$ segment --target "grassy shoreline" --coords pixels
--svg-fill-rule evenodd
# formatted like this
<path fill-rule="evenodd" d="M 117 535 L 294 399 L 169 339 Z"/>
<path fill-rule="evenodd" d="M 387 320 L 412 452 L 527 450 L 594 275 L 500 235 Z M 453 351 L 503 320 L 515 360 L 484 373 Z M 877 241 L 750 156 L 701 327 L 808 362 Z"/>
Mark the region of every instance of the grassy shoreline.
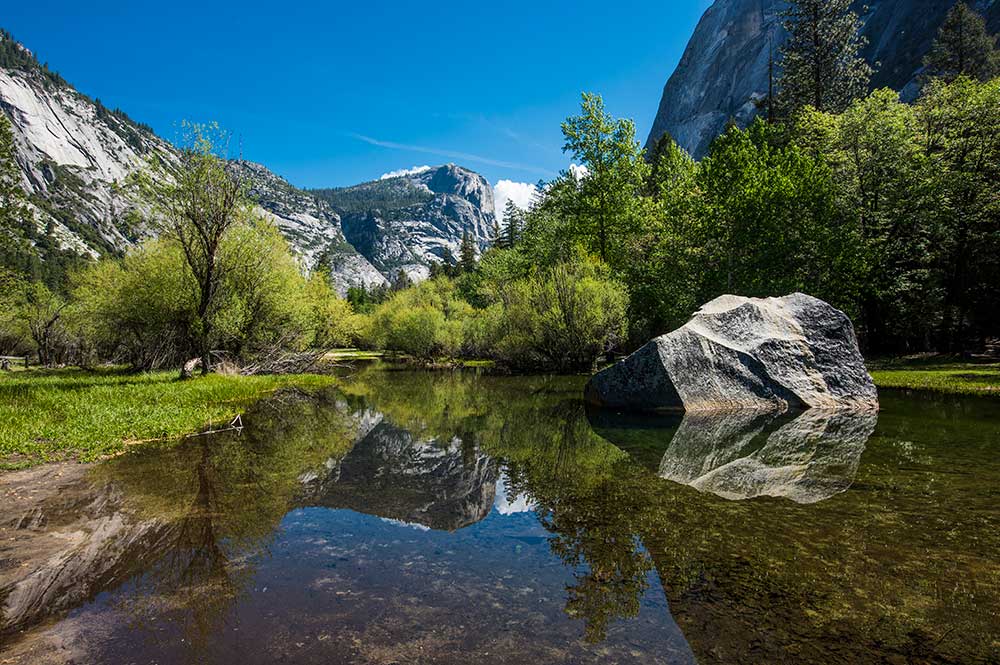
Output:
<path fill-rule="evenodd" d="M 179 382 L 174 371 L 135 374 L 121 369 L 75 369 L 33 370 L 0 373 L 0 471 L 69 459 L 90 462 L 120 453 L 130 446 L 156 440 L 174 439 L 228 422 L 252 403 L 280 389 L 293 387 L 309 391 L 327 387 L 334 382 L 333 376 L 307 375 L 262 376 L 249 377 L 213 375 Z M 869 368 L 879 389 L 904 389 L 952 395 L 1000 397 L 1000 363 L 957 362 L 943 357 L 873 361 Z M 332 360 L 380 360 L 381 354 L 352 351 L 334 352 Z"/>
<path fill-rule="evenodd" d="M 69 459 L 92 461 L 120 453 L 131 445 L 147 441 L 175 438 L 229 421 L 255 401 L 282 388 L 319 389 L 332 384 L 333 377 L 314 375 L 275 376 L 233 376 L 211 375 L 186 381 L 178 381 L 176 371 L 135 374 L 118 369 L 83 370 L 79 369 L 33 370 L 0 374 L 0 470 L 26 467 L 45 462 Z"/>
<path fill-rule="evenodd" d="M 878 388 L 905 389 L 953 395 L 1000 397 L 1000 362 L 976 362 L 956 361 L 947 357 L 934 356 L 930 357 L 884 360 L 870 362 L 869 369 Z"/>

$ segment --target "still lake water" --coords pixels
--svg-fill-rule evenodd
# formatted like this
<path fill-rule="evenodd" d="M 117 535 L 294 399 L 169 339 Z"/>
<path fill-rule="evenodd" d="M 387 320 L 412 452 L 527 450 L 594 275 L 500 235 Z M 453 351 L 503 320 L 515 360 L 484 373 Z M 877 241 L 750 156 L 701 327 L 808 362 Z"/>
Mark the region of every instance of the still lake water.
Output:
<path fill-rule="evenodd" d="M 580 398 L 584 378 L 512 378 L 369 368 L 315 400 L 290 394 L 257 406 L 245 416 L 246 430 L 135 451 L 93 468 L 65 465 L 0 476 L 0 663 L 240 663 L 1000 663 L 1000 402 L 884 393 L 879 417 L 808 412 L 797 416 L 645 417 L 587 411 Z"/>

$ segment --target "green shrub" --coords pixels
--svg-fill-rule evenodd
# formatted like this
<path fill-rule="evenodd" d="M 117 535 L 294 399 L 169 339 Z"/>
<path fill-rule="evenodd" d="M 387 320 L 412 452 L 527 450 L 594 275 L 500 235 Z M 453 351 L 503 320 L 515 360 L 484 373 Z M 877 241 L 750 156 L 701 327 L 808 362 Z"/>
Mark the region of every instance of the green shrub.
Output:
<path fill-rule="evenodd" d="M 496 359 L 506 365 L 523 370 L 549 369 L 563 371 L 590 370 L 599 356 L 615 347 L 626 331 L 627 294 L 621 284 L 609 278 L 603 265 L 591 260 L 579 259 L 571 262 L 558 264 L 550 270 L 507 284 L 495 285 L 500 307 L 493 353 Z"/>
<path fill-rule="evenodd" d="M 204 315 L 211 323 L 211 349 L 223 351 L 237 361 L 246 361 L 274 349 L 300 350 L 310 347 L 325 348 L 349 344 L 356 335 L 358 323 L 348 304 L 334 293 L 321 273 L 306 281 L 278 230 L 268 222 L 256 220 L 232 229 L 225 237 L 219 252 L 219 269 L 223 276 L 212 309 Z M 146 242 L 119 261 L 105 260 L 93 264 L 76 277 L 69 314 L 79 337 L 101 358 L 125 362 L 137 368 L 148 369 L 175 366 L 197 354 L 196 341 L 201 319 L 197 314 L 198 288 L 178 244 L 166 239 Z"/>
<path fill-rule="evenodd" d="M 458 296 L 455 282 L 447 277 L 436 277 L 415 287 L 396 292 L 389 300 L 378 306 L 372 314 L 366 317 L 360 327 L 362 348 L 385 350 L 429 361 L 439 357 L 457 358 L 465 356 L 467 351 L 465 335 L 470 319 L 476 318 L 476 309 Z"/>

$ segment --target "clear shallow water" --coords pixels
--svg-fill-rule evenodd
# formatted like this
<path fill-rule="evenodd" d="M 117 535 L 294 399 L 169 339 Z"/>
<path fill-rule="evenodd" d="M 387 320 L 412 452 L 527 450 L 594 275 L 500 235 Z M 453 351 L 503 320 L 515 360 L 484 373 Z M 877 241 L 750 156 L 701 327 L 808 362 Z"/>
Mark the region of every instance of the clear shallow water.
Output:
<path fill-rule="evenodd" d="M 247 413 L 245 431 L 137 451 L 91 469 L 67 466 L 0 476 L 0 662 L 157 663 L 521 663 L 714 663 L 1000 663 L 1000 403 L 885 393 L 879 418 L 810 412 L 777 417 L 667 418 L 588 412 L 579 400 L 583 378 L 512 378 L 373 370 L 354 375 L 316 401 L 287 395 Z"/>

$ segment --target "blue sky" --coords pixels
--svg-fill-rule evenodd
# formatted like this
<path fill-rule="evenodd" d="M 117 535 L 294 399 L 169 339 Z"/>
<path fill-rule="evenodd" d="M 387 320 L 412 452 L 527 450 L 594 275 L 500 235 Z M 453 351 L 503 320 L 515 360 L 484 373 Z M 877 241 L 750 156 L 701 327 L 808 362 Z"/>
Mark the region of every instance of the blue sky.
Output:
<path fill-rule="evenodd" d="M 523 1 L 485 2 L 203 2 L 10 2 L 0 15 L 0 23 L 81 91 L 148 123 L 165 138 L 175 139 L 179 121 L 217 121 L 240 140 L 244 157 L 264 164 L 300 187 L 341 186 L 372 179 L 386 172 L 416 165 L 456 162 L 480 172 L 494 183 L 502 179 L 527 182 L 551 178 L 569 162 L 561 150 L 560 121 L 578 109 L 580 91 L 601 92 L 611 113 L 636 120 L 638 139 L 645 141 L 665 81 L 677 63 L 697 21 L 712 0 Z"/>

